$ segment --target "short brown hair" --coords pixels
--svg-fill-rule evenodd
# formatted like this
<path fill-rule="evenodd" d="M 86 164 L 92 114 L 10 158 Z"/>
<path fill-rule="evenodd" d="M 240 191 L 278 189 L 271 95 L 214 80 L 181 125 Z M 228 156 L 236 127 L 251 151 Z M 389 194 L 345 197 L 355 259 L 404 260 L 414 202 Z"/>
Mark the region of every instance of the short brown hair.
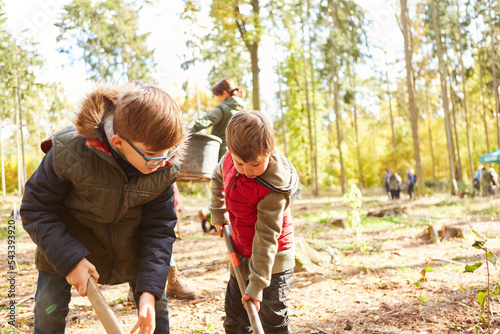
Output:
<path fill-rule="evenodd" d="M 116 104 L 115 115 L 113 121 L 114 132 L 126 139 L 142 143 L 153 151 L 160 151 L 182 144 L 185 139 L 186 134 L 184 129 L 182 115 L 179 107 L 175 100 L 163 90 L 157 87 L 149 85 L 139 85 L 130 85 L 130 89 L 119 96 Z"/>
<path fill-rule="evenodd" d="M 275 142 L 274 131 L 271 123 L 260 111 L 240 111 L 231 118 L 226 129 L 226 141 L 229 151 L 247 163 L 254 161 L 260 156 L 272 154 L 275 148 Z"/>
<path fill-rule="evenodd" d="M 231 78 L 225 78 L 216 83 L 212 88 L 212 93 L 217 96 L 218 96 L 222 95 L 224 91 L 228 92 L 230 97 L 233 96 L 239 95 L 243 97 L 245 95 L 241 87 L 238 87 Z"/>

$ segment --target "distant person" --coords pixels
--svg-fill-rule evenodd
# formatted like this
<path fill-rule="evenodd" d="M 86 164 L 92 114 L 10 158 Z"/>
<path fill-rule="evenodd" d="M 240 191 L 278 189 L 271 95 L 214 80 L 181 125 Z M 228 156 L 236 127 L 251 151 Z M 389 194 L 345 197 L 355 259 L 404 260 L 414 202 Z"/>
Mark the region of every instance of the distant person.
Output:
<path fill-rule="evenodd" d="M 290 209 L 291 197 L 298 185 L 298 175 L 292 163 L 276 148 L 272 124 L 259 111 L 239 112 L 231 119 L 226 129 L 228 148 L 229 150 L 215 169 L 212 178 L 212 221 L 221 236 L 225 224 L 231 224 L 232 238 L 243 268 L 247 273 L 248 287 L 242 294 L 232 271 L 226 288 L 224 330 L 228 334 L 251 333 L 251 325 L 243 303 L 250 299 L 256 306 L 265 333 L 291 333 L 289 325 L 290 318 L 286 299 L 290 289 L 295 263 L 293 229 Z"/>
<path fill-rule="evenodd" d="M 237 112 L 243 110 L 244 106 L 244 101 L 240 98 L 245 96 L 242 89 L 236 85 L 232 79 L 228 78 L 224 78 L 212 87 L 212 92 L 217 98 L 219 104 L 212 112 L 197 120 L 188 123 L 187 129 L 193 132 L 198 132 L 208 127 L 212 126 L 211 134 L 220 138 L 222 141 L 219 151 L 218 161 L 227 152 L 225 129 L 232 116 Z"/>
<path fill-rule="evenodd" d="M 113 85 L 102 85 L 84 98 L 74 126 L 68 126 L 41 144 L 46 156 L 26 184 L 21 206 L 23 226 L 37 246 L 35 261 L 39 271 L 35 301 L 34 333 L 64 333 L 72 285 L 80 296 L 86 296 L 88 279 L 91 275 L 98 283 L 114 285 L 128 282 L 133 291 L 138 308 L 138 321 L 131 332 L 139 329 L 140 333 L 169 333 L 169 322 L 165 287 L 170 265 L 173 244 L 176 238 L 174 229 L 177 221 L 175 210 L 173 184 L 180 174 L 179 154 L 185 140 L 185 133 L 181 111 L 174 99 L 161 89 L 148 85 L 139 86 L 133 83 L 121 86 Z"/>
<path fill-rule="evenodd" d="M 483 165 L 479 165 L 478 168 L 478 170 L 474 173 L 473 182 L 473 186 L 477 193 L 480 194 L 481 182 L 481 178 L 483 171 Z"/>
<path fill-rule="evenodd" d="M 390 170 L 388 169 L 386 169 L 386 173 L 384 179 L 384 184 L 386 191 L 386 193 L 389 199 L 391 199 L 392 198 L 389 185 L 389 181 L 391 174 Z"/>
<path fill-rule="evenodd" d="M 483 168 L 483 169 L 481 177 L 481 185 L 484 193 L 488 195 L 494 195 L 492 187 L 493 178 L 491 173 L 484 167 Z"/>
<path fill-rule="evenodd" d="M 412 200 L 414 195 L 414 187 L 416 183 L 416 176 L 413 169 L 408 169 L 407 172 L 407 179 L 408 191 L 409 199 Z"/>
<path fill-rule="evenodd" d="M 400 176 L 399 176 L 397 172 L 393 171 L 392 170 L 389 180 L 389 184 L 391 196 L 391 199 L 400 199 L 400 193 L 402 181 Z"/>

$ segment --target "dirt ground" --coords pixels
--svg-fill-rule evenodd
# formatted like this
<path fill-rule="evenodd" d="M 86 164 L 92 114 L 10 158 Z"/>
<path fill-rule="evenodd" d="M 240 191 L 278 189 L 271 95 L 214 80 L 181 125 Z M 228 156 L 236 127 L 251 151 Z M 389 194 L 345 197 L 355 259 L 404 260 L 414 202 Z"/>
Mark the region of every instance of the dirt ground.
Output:
<path fill-rule="evenodd" d="M 477 294 L 486 289 L 488 277 L 485 264 L 473 273 L 464 273 L 464 265 L 481 261 L 485 254 L 471 246 L 473 239 L 451 238 L 438 244 L 431 243 L 420 235 L 429 223 L 444 225 L 462 223 L 489 238 L 486 246 L 500 256 L 499 197 L 492 198 L 460 199 L 442 195 L 421 198 L 414 201 L 401 200 L 391 203 L 383 196 L 364 197 L 362 209 L 367 211 L 390 205 L 402 207 L 405 213 L 390 217 L 369 219 L 361 226 L 362 238 L 366 243 L 367 251 L 362 254 L 356 247 L 357 239 L 354 230 L 332 227 L 330 219 L 336 212 L 341 216 L 352 209 L 338 197 L 305 198 L 295 201 L 292 206 L 296 240 L 306 239 L 317 249 L 331 256 L 331 262 L 315 267 L 314 272 L 296 272 L 289 296 L 292 332 L 317 334 L 330 333 L 473 333 L 475 325 L 479 322 L 479 305 L 476 301 Z M 197 215 L 198 210 L 209 202 L 207 197 L 183 199 L 179 229 L 181 238 L 174 245 L 175 259 L 186 281 L 199 295 L 199 299 L 192 301 L 168 300 L 172 333 L 223 333 L 225 287 L 229 276 L 224 241 L 217 236 L 203 234 Z M 18 268 L 15 282 L 16 294 L 16 330 L 22 333 L 32 333 L 34 297 L 37 273 L 33 263 L 35 246 L 20 226 L 16 226 L 21 235 L 16 238 Z M 66 333 L 106 333 L 87 300 L 79 296 L 73 291 Z M 135 323 L 137 310 L 127 302 L 128 284 L 114 286 L 101 286 L 101 290 L 117 316 L 124 329 L 129 332 Z M 1 333 L 10 333 L 16 331 L 8 325 L 8 267 L 6 229 L 2 224 L 3 237 L 0 241 L 0 279 Z M 491 304 L 490 333 L 500 333 L 500 303 L 495 299 Z M 428 266 L 434 270 L 426 273 L 427 281 L 418 288 L 412 283 L 421 277 L 420 271 Z M 499 280 L 499 269 L 490 266 L 491 284 Z M 419 303 L 420 297 L 429 299 Z"/>

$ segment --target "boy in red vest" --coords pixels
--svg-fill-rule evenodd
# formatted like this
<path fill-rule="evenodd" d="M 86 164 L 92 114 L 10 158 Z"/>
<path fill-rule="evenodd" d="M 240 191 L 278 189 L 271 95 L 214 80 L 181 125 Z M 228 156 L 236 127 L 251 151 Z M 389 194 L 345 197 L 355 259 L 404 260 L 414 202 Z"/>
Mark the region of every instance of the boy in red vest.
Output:
<path fill-rule="evenodd" d="M 289 291 L 295 263 L 293 230 L 290 209 L 291 195 L 296 191 L 298 184 L 297 172 L 289 160 L 279 152 L 275 145 L 274 131 L 270 122 L 258 111 L 236 113 L 227 124 L 226 135 L 228 151 L 215 169 L 212 178 L 212 202 L 210 208 L 212 212 L 212 222 L 222 238 L 222 226 L 231 223 L 232 240 L 238 252 L 248 280 L 248 287 L 242 297 L 236 279 L 232 271 L 227 287 L 225 303 L 226 317 L 223 324 L 227 333 L 251 333 L 251 326 L 243 303 L 250 299 L 255 303 L 265 332 L 280 333 L 290 333 L 288 310 L 286 300 Z"/>

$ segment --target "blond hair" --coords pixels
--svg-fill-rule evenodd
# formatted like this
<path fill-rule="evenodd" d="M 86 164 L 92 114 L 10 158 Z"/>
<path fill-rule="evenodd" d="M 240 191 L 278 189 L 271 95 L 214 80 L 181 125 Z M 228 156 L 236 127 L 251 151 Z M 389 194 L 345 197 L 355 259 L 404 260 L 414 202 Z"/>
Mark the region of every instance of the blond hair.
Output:
<path fill-rule="evenodd" d="M 237 156 L 245 162 L 252 162 L 263 156 L 271 155 L 275 148 L 275 144 L 274 131 L 271 123 L 260 111 L 240 111 L 231 118 L 226 129 L 226 143 L 229 150 L 232 154 Z"/>
<path fill-rule="evenodd" d="M 154 86 L 137 84 L 119 96 L 117 100 L 113 125 L 115 133 L 129 140 L 142 143 L 153 151 L 161 151 L 179 145 L 185 140 L 186 134 L 184 129 L 182 115 L 179 107 L 175 100 L 163 90 Z"/>

